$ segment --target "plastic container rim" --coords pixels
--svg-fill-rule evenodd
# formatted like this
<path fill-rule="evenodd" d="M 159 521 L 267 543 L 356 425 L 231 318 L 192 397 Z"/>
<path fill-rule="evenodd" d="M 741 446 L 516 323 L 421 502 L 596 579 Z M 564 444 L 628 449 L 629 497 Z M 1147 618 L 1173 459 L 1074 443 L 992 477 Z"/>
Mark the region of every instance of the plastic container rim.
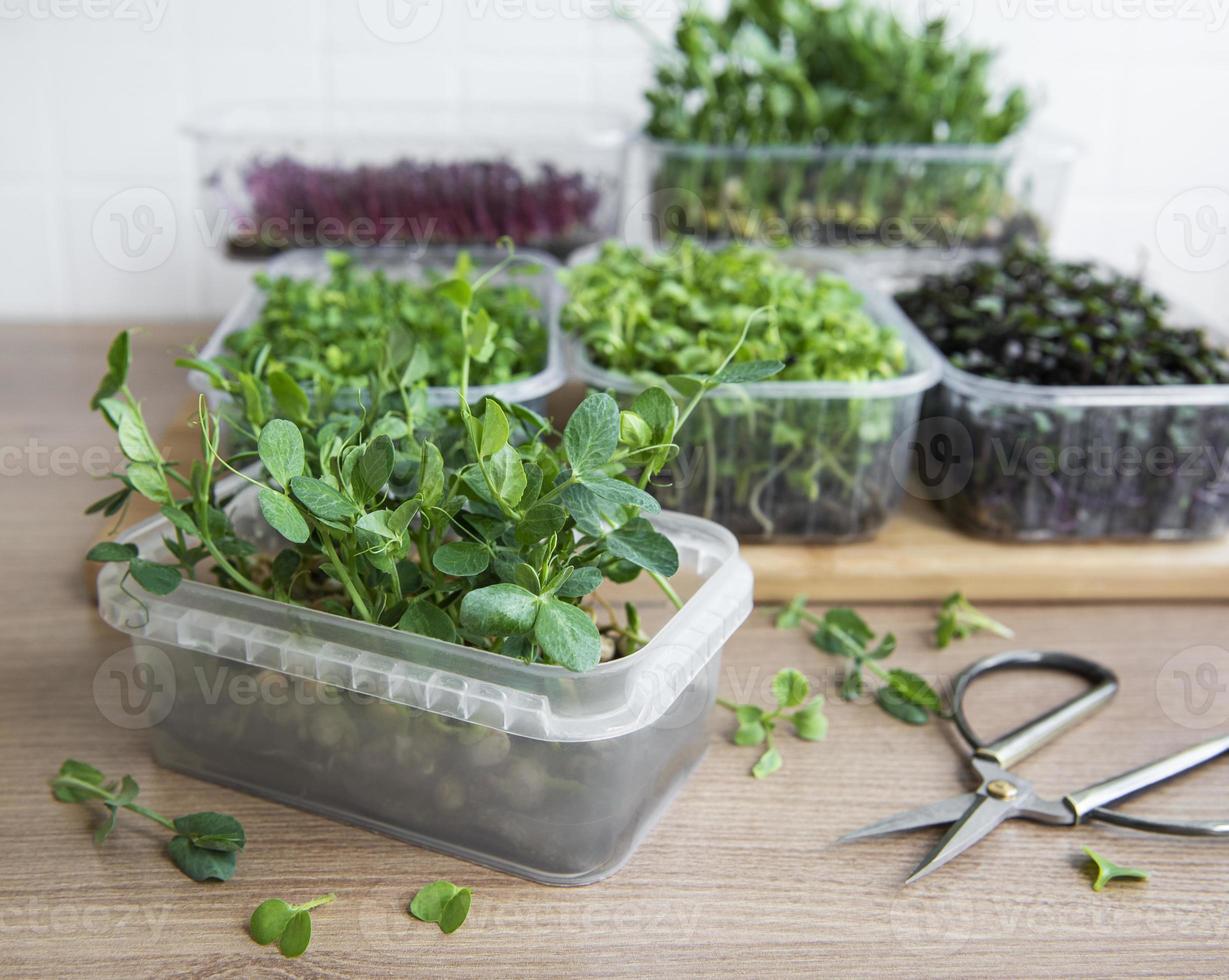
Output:
<path fill-rule="evenodd" d="M 295 99 L 267 99 L 247 101 L 225 101 L 204 107 L 187 117 L 181 125 L 182 133 L 197 141 L 262 142 L 285 140 L 297 142 L 314 139 L 360 139 L 426 145 L 448 141 L 461 133 L 422 137 L 417 131 L 415 120 L 431 114 L 464 117 L 488 117 L 542 120 L 545 125 L 538 127 L 518 127 L 513 139 L 518 143 L 531 136 L 536 144 L 573 144 L 578 138 L 590 145 L 617 148 L 627 145 L 636 137 L 631 114 L 607 104 L 590 109 L 564 103 L 537 103 L 532 107 L 473 106 L 457 113 L 412 102 L 377 103 L 355 100 L 323 101 Z M 306 126 L 294 122 L 278 123 L 279 118 L 299 114 L 317 116 L 315 124 Z M 254 120 L 234 122 L 234 116 L 265 114 L 265 125 Z M 479 142 L 501 142 L 484 133 Z M 330 119 L 343 121 L 341 125 L 328 125 Z M 344 124 L 359 119 L 360 125 Z M 567 124 L 559 125 L 561 117 Z"/>
<path fill-rule="evenodd" d="M 826 145 L 779 144 L 741 145 L 657 139 L 642 133 L 639 137 L 646 145 L 659 152 L 686 157 L 720 157 L 738 159 L 752 158 L 862 160 L 895 160 L 907 157 L 940 162 L 999 162 L 1022 156 L 1039 156 L 1057 163 L 1070 164 L 1078 157 L 1080 146 L 1078 141 L 1060 132 L 1044 129 L 1022 131 L 996 143 L 905 143 Z"/>
<path fill-rule="evenodd" d="M 505 656 L 465 645 L 398 630 L 394 628 L 252 595 L 202 580 L 182 580 L 171 595 L 205 596 L 220 595 L 230 598 L 238 597 L 249 602 L 293 609 L 310 621 L 318 618 L 325 622 L 342 623 L 361 632 L 374 631 L 379 635 L 405 637 L 407 642 L 422 642 L 466 660 L 509 666 L 526 676 L 553 677 L 586 677 L 601 672 L 607 675 L 629 671 L 638 663 L 646 663 L 654 652 L 653 643 L 714 578 L 710 575 L 653 636 L 645 647 L 630 656 L 621 657 L 599 664 L 590 670 L 578 673 L 552 664 L 527 664 Z M 725 527 L 705 518 L 674 511 L 663 511 L 647 518 L 653 523 L 702 525 L 702 530 L 718 539 L 727 550 L 723 566 L 745 565 L 737 538 Z M 164 516 L 155 515 L 124 531 L 116 540 L 120 543 L 130 543 L 152 534 L 155 528 L 170 523 Z M 99 586 L 106 584 L 102 579 L 117 577 L 122 574 L 115 565 L 107 564 L 99 573 Z M 164 602 L 169 597 L 156 597 Z"/>

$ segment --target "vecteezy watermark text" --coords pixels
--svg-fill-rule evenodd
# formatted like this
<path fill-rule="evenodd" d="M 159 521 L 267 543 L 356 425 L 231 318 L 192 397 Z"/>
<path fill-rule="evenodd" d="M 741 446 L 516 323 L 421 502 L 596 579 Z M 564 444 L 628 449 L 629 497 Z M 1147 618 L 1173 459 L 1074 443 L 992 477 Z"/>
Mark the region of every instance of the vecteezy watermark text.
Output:
<path fill-rule="evenodd" d="M 0 20 L 29 19 L 43 21 L 49 20 L 130 21 L 138 23 L 142 32 L 152 32 L 160 26 L 167 10 L 170 0 L 0 0 Z"/>

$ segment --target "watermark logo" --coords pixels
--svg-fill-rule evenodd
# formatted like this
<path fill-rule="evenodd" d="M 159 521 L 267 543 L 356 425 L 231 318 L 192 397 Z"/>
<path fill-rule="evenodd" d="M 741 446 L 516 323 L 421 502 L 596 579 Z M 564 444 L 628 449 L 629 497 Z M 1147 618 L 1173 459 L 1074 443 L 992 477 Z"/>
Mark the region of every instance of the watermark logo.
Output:
<path fill-rule="evenodd" d="M 1165 662 L 1156 678 L 1156 694 L 1158 702 L 1166 716 L 1182 727 L 1199 730 L 1223 726 L 1229 719 L 1229 649 L 1212 645 L 1198 645 L 1184 649 Z"/>
<path fill-rule="evenodd" d="M 933 21 L 942 19 L 946 24 L 946 36 L 952 39 L 964 33 L 972 23 L 975 12 L 975 0 L 891 0 L 891 8 L 900 22 L 907 27 L 920 30 Z"/>
<path fill-rule="evenodd" d="M 113 654 L 102 663 L 96 672 L 93 683 L 93 695 L 96 706 L 105 719 L 117 727 L 130 730 L 147 729 L 160 723 L 169 715 L 175 700 L 176 679 L 174 669 L 169 657 L 160 648 L 149 645 L 136 645 Z"/>
<path fill-rule="evenodd" d="M 669 730 L 684 728 L 701 719 L 708 710 L 715 694 L 716 674 L 707 668 L 692 678 L 684 666 L 667 660 L 650 669 L 628 672 L 625 684 L 626 703 L 639 706 L 642 716 L 659 715 L 653 723 L 653 728 Z"/>
<path fill-rule="evenodd" d="M 1221 30 L 1229 17 L 1229 2 L 1225 0 L 1213 0 L 1209 3 L 1202 3 L 1198 0 L 998 0 L 999 15 L 1007 21 L 1022 17 L 1043 22 L 1061 20 L 1074 22 L 1085 21 L 1103 22 L 1173 21 L 1200 25 L 1212 32 Z"/>
<path fill-rule="evenodd" d="M 972 476 L 974 460 L 973 443 L 968 429 L 956 419 L 945 416 L 936 416 L 922 420 L 906 429 L 896 441 L 891 454 L 892 470 L 899 485 L 920 499 L 939 500 L 949 499 L 964 490 Z"/>
<path fill-rule="evenodd" d="M 659 247 L 670 252 L 678 249 L 684 239 L 692 239 L 701 244 L 706 241 L 708 231 L 703 202 L 694 192 L 681 188 L 660 188 L 632 204 L 625 213 L 621 228 L 623 242 L 628 245 L 646 247 Z"/>
<path fill-rule="evenodd" d="M 1158 215 L 1155 231 L 1157 243 L 1162 255 L 1176 267 L 1192 272 L 1208 272 L 1218 270 L 1229 264 L 1229 191 L 1221 187 L 1205 186 L 1184 191 L 1171 199 Z"/>
<path fill-rule="evenodd" d="M 0 4 L 0 20 L 16 20 L 20 19 L 69 21 L 73 20 L 104 21 L 130 21 L 138 24 L 142 32 L 147 33 L 158 30 L 168 8 L 169 0 L 3 0 Z"/>
<path fill-rule="evenodd" d="M 377 37 L 389 43 L 404 44 L 421 41 L 433 33 L 442 21 L 445 0 L 358 0 L 360 16 L 368 30 Z"/>
<path fill-rule="evenodd" d="M 177 224 L 174 207 L 169 197 L 163 191 L 150 187 L 135 187 L 120 192 L 105 200 L 94 215 L 91 232 L 95 248 L 103 259 L 114 268 L 127 272 L 147 272 L 161 267 L 173 253 L 177 232 Z"/>

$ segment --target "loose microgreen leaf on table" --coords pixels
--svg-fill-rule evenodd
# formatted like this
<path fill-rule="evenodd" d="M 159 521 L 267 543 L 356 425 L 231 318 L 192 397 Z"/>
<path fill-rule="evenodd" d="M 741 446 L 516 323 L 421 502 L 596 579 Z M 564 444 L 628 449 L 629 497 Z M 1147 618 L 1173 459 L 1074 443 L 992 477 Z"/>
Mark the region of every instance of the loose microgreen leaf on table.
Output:
<path fill-rule="evenodd" d="M 935 639 L 936 645 L 941 648 L 948 646 L 954 639 L 962 639 L 981 631 L 988 631 L 1000 637 L 1010 639 L 1015 635 L 1013 630 L 977 609 L 961 592 L 955 592 L 945 599 L 937 615 Z"/>
<path fill-rule="evenodd" d="M 249 932 L 253 940 L 261 945 L 269 945 L 277 941 L 281 954 L 288 958 L 298 957 L 308 948 L 312 934 L 311 910 L 333 902 L 337 896 L 333 894 L 327 894 L 300 905 L 293 905 L 279 898 L 267 899 L 254 910 L 249 921 Z"/>
<path fill-rule="evenodd" d="M 1119 865 L 1098 853 L 1086 845 L 1083 850 L 1090 860 L 1095 872 L 1092 889 L 1098 892 L 1102 891 L 1109 882 L 1119 879 L 1149 880 L 1150 872 L 1143 870 Z"/>
<path fill-rule="evenodd" d="M 823 696 L 817 695 L 808 702 L 809 684 L 802 672 L 787 667 L 777 673 L 772 682 L 772 691 L 777 707 L 767 711 L 755 705 L 734 703 L 723 699 L 718 700 L 718 704 L 734 713 L 738 726 L 732 738 L 735 744 L 741 746 L 764 746 L 763 752 L 750 771 L 755 778 L 763 778 L 783 767 L 783 758 L 773 736 L 778 722 L 788 720 L 798 738 L 809 741 L 822 741 L 827 734 L 828 722 L 823 712 Z"/>
<path fill-rule="evenodd" d="M 420 889 L 413 898 L 409 907 L 410 914 L 421 921 L 437 923 L 443 933 L 450 934 L 456 931 L 466 920 L 471 906 L 472 894 L 471 889 L 459 887 L 446 880 L 439 880 Z"/>
<path fill-rule="evenodd" d="M 896 650 L 896 637 L 889 632 L 876 640 L 875 633 L 853 609 L 839 607 L 830 609 L 821 617 L 807 609 L 805 596 L 797 596 L 777 614 L 777 628 L 807 628 L 811 644 L 824 652 L 848 660 L 839 692 L 844 700 L 853 701 L 862 695 L 866 687 L 864 672 L 868 672 L 883 683 L 875 691 L 875 701 L 885 712 L 901 721 L 914 725 L 926 724 L 932 714 L 943 716 L 944 710 L 941 698 L 923 677 L 902 668 L 886 668 L 881 664 Z"/>
<path fill-rule="evenodd" d="M 120 809 L 128 810 L 160 824 L 173 834 L 167 848 L 174 863 L 186 875 L 196 881 L 215 880 L 226 881 L 233 875 L 238 853 L 247 845 L 243 826 L 232 816 L 214 812 L 193 813 L 171 820 L 135 802 L 140 787 L 129 774 L 118 781 L 108 781 L 102 772 L 86 763 L 68 758 L 51 783 L 54 798 L 62 802 L 87 804 L 92 801 L 100 801 L 107 810 L 107 819 L 94 831 L 95 842 L 101 844 L 115 830 Z"/>

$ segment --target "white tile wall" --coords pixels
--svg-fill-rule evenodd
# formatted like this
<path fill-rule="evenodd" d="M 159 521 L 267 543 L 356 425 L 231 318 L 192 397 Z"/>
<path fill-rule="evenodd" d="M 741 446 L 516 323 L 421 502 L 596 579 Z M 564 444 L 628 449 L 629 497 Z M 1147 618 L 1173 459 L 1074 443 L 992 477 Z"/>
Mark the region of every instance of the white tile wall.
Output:
<path fill-rule="evenodd" d="M 529 100 L 585 106 L 616 105 L 636 114 L 651 67 L 651 37 L 668 38 L 677 0 L 632 0 L 648 37 L 609 16 L 610 0 L 3 0 L 0 11 L 0 319 L 214 317 L 233 300 L 251 269 L 226 263 L 197 227 L 193 153 L 179 126 L 187 115 L 221 101 L 278 98 L 405 101 L 452 108 L 477 101 L 510 106 Z M 1229 35 L 1229 0 L 882 0 L 909 18 L 921 10 L 949 9 L 967 37 L 1001 49 L 1000 77 L 1026 79 L 1042 101 L 1041 122 L 1074 135 L 1084 145 L 1055 243 L 1064 253 L 1094 255 L 1134 269 L 1145 266 L 1158 284 L 1215 321 L 1229 322 Z M 162 234 L 173 228 L 173 245 L 155 269 L 115 258 L 118 240 L 105 205 L 124 190 L 157 205 L 144 213 Z M 420 8 L 404 23 L 381 19 L 414 7 Z M 436 24 L 426 37 L 398 41 L 424 25 Z"/>

